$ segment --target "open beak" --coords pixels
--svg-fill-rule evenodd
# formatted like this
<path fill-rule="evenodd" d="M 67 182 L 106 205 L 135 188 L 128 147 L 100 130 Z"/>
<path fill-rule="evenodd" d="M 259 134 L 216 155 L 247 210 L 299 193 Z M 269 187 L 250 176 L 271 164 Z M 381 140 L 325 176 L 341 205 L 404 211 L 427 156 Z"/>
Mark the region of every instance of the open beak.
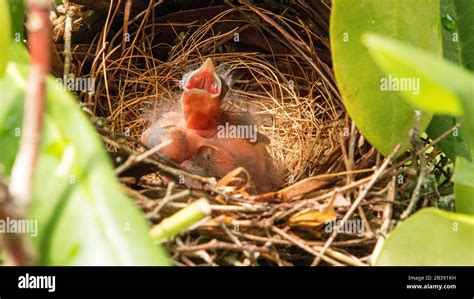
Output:
<path fill-rule="evenodd" d="M 213 63 L 211 58 L 207 58 L 203 64 L 198 70 L 199 73 L 207 73 L 215 75 L 215 71 Z"/>
<path fill-rule="evenodd" d="M 227 85 L 224 80 L 219 77 L 216 73 L 212 60 L 208 57 L 200 68 L 192 72 L 187 79 L 184 85 L 185 91 L 198 90 L 204 91 L 208 93 L 212 96 L 218 96 L 221 101 L 229 89 Z"/>
<path fill-rule="evenodd" d="M 216 73 L 212 61 L 209 57 L 200 68 L 190 73 L 183 85 L 184 91 L 181 98 L 182 110 L 185 122 L 187 128 L 197 130 L 206 138 L 210 131 L 215 130 L 220 122 L 222 121 L 220 108 L 222 99 L 225 95 L 228 89 L 226 83 Z"/>

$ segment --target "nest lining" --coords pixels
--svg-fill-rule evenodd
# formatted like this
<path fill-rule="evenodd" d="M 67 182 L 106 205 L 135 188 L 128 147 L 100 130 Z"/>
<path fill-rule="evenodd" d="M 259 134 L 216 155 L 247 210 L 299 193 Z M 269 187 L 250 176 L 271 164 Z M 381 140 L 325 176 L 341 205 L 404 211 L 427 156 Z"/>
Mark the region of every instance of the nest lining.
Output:
<path fill-rule="evenodd" d="M 128 134 L 138 138 L 143 131 L 159 114 L 176 106 L 179 99 L 181 77 L 201 63 L 204 58 L 211 57 L 217 67 L 217 71 L 229 84 L 232 88 L 226 97 L 227 106 L 234 106 L 244 110 L 249 110 L 258 115 L 257 119 L 271 119 L 271 126 L 260 125 L 258 129 L 272 139 L 269 149 L 289 184 L 321 172 L 318 168 L 325 164 L 328 156 L 339 144 L 341 133 L 341 116 L 344 112 L 319 75 L 294 54 L 283 54 L 275 55 L 252 52 L 237 52 L 221 53 L 219 46 L 235 36 L 235 29 L 226 33 L 216 34 L 212 29 L 227 20 L 226 16 L 236 13 L 234 9 L 228 9 L 195 29 L 190 23 L 188 30 L 189 37 L 180 39 L 178 33 L 178 43 L 171 48 L 169 61 L 165 62 L 153 57 L 153 45 L 141 47 L 133 46 L 119 60 L 107 62 L 107 73 L 114 74 L 107 86 L 99 85 L 98 102 L 103 110 L 110 110 L 109 117 L 115 121 L 110 130 Z M 101 94 L 108 92 L 103 89 L 109 89 L 109 95 L 106 104 Z M 111 90 L 118 91 L 115 95 Z"/>
<path fill-rule="evenodd" d="M 85 55 L 76 49 L 75 60 L 95 58 L 88 73 L 76 74 L 97 77 L 97 93 L 87 95 L 83 100 L 94 116 L 106 117 L 109 122 L 105 129 L 109 132 L 138 139 L 141 134 L 160 113 L 175 108 L 179 100 L 181 79 L 183 75 L 196 68 L 208 57 L 212 58 L 219 74 L 228 82 L 231 89 L 226 98 L 226 106 L 249 110 L 265 119 L 268 115 L 272 122 L 260 124 L 259 130 L 271 138 L 270 151 L 286 179 L 287 185 L 306 184 L 314 178 L 328 181 L 302 200 L 301 196 L 286 201 L 248 203 L 231 196 L 205 194 L 213 206 L 212 219 L 207 219 L 183 235 L 171 240 L 166 244 L 176 263 L 189 265 L 200 264 L 254 264 L 305 265 L 313 263 L 315 250 L 320 250 L 328 236 L 319 226 L 288 227 L 288 218 L 305 209 L 320 208 L 335 198 L 338 220 L 347 212 L 349 203 L 355 199 L 372 171 L 371 167 L 382 163 L 376 151 L 359 136 L 355 127 L 351 127 L 334 85 L 330 64 L 327 27 L 329 8 L 322 2 L 311 5 L 299 3 L 307 14 L 294 14 L 292 10 L 249 5 L 220 5 L 156 16 L 148 10 L 135 18 L 127 27 L 132 41 L 124 48 L 120 43 L 121 30 L 111 33 L 105 25 L 96 43 L 96 54 L 107 53 L 96 58 L 90 53 L 91 45 Z M 358 260 L 372 252 L 375 241 L 373 231 L 387 223 L 387 207 L 386 203 L 370 204 L 386 198 L 393 189 L 388 180 L 382 180 L 366 197 L 366 201 L 350 219 L 361 219 L 368 230 L 364 237 L 341 233 L 325 256 L 324 264 L 362 265 L 368 260 Z M 139 184 L 125 182 L 127 191 L 153 222 L 158 222 L 203 194 L 173 184 L 166 187 L 155 173 L 142 178 Z M 178 197 L 157 214 L 154 208 L 172 193 Z M 141 150 L 138 143 L 126 139 L 128 148 Z M 110 45 L 99 41 L 104 35 L 112 36 Z M 117 150 L 116 143 L 111 143 L 110 151 Z M 240 33 L 240 41 L 234 41 L 236 33 Z M 229 227 L 239 228 L 229 232 Z M 208 16 L 200 19 L 199 14 Z"/>

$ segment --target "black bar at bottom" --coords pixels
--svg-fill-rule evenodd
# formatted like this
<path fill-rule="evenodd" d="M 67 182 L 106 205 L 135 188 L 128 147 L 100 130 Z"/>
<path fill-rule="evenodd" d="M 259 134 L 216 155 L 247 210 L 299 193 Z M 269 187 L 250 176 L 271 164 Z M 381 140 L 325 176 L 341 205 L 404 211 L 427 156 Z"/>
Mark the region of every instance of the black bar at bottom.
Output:
<path fill-rule="evenodd" d="M 470 267 L 364 267 L 360 268 L 324 267 L 311 268 L 307 267 L 282 268 L 272 267 L 148 267 L 0 267 L 0 299 L 41 295 L 47 297 L 87 297 L 119 297 L 142 298 L 147 297 L 170 298 L 187 297 L 225 298 L 228 296 L 244 298 L 253 297 L 265 298 L 274 296 L 290 298 L 315 298 L 322 294 L 333 294 L 334 298 L 339 296 L 350 298 L 357 296 L 385 298 L 390 297 L 413 297 L 474 298 L 474 268 Z M 54 292 L 48 292 L 47 277 L 54 277 Z M 31 289 L 35 286 L 45 287 L 38 289 Z"/>

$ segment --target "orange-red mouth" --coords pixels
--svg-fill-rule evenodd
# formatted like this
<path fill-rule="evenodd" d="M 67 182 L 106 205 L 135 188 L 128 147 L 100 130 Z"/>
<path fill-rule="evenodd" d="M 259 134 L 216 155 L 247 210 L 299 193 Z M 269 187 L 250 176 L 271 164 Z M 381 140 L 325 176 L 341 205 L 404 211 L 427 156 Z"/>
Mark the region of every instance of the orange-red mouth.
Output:
<path fill-rule="evenodd" d="M 191 73 L 184 86 L 186 90 L 196 89 L 205 91 L 213 95 L 219 95 L 221 91 L 221 82 L 218 76 L 216 75 L 212 61 L 209 57 L 200 68 L 195 71 Z"/>

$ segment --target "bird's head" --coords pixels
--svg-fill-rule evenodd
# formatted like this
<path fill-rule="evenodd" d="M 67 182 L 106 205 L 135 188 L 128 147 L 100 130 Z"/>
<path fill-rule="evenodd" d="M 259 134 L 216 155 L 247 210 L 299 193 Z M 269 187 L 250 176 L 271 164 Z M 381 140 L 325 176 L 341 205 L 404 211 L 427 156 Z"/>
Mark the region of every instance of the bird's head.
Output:
<path fill-rule="evenodd" d="M 182 108 L 185 121 L 188 128 L 196 130 L 206 130 L 215 129 L 219 123 L 221 115 L 220 108 L 221 101 L 227 92 L 228 87 L 224 80 L 219 77 L 216 73 L 212 60 L 208 58 L 201 67 L 187 75 L 183 81 L 183 87 L 184 91 L 182 97 Z"/>

